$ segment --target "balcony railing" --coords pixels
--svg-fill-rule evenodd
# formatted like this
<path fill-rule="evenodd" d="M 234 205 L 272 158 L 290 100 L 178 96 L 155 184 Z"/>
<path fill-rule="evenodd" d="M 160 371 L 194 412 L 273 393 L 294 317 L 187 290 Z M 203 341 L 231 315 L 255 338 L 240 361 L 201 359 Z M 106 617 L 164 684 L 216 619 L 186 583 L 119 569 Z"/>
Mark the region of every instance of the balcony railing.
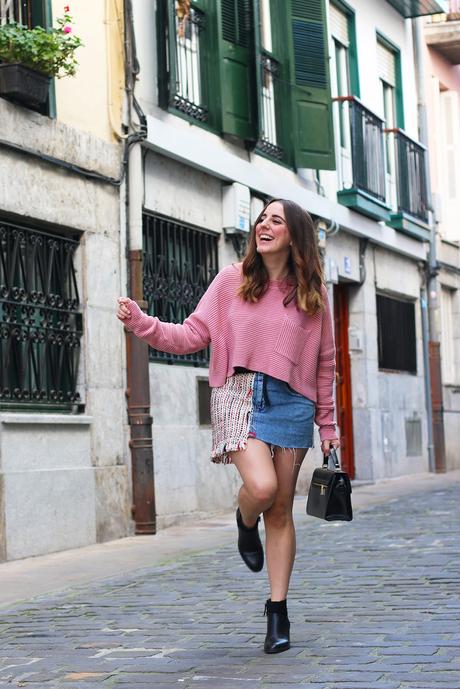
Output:
<path fill-rule="evenodd" d="M 385 129 L 385 134 L 389 137 L 390 145 L 394 146 L 394 156 L 396 168 L 396 179 L 398 212 L 405 213 L 426 223 L 428 222 L 428 204 L 425 160 L 426 150 L 423 146 L 409 137 L 399 129 Z"/>
<path fill-rule="evenodd" d="M 80 341 L 82 334 L 82 321 L 73 258 L 79 241 L 30 229 L 7 222 L 0 222 L 0 409 L 75 411 L 80 401 L 77 389 L 77 376 L 80 353 Z"/>
<path fill-rule="evenodd" d="M 32 28 L 32 0 L 0 0 L 0 24 L 4 24 L 12 22 L 16 22 Z"/>
<path fill-rule="evenodd" d="M 349 140 L 352 168 L 350 181 L 345 181 L 346 186 L 362 191 L 381 202 L 385 202 L 386 195 L 385 186 L 385 160 L 384 153 L 383 120 L 368 109 L 356 98 L 352 96 L 342 96 L 332 99 L 338 104 L 341 133 L 345 140 Z"/>
<path fill-rule="evenodd" d="M 261 82 L 261 86 L 260 103 L 261 107 L 260 120 L 260 135 L 257 144 L 257 149 L 277 159 L 282 160 L 284 156 L 283 148 L 279 144 L 277 131 L 276 102 L 277 92 L 280 87 L 281 83 L 278 79 L 280 72 L 280 65 L 275 59 L 268 55 L 262 54 L 260 58 Z"/>
<path fill-rule="evenodd" d="M 203 58 L 200 42 L 201 33 L 205 28 L 205 16 L 199 11 L 191 7 L 187 18 L 180 20 L 176 12 L 174 12 L 175 22 L 173 29 L 175 33 L 175 50 L 171 58 L 172 63 L 170 71 L 171 76 L 170 91 L 170 106 L 199 121 L 206 121 L 208 117 L 208 112 L 204 90 L 204 81 L 202 77 L 202 71 L 204 67 Z M 172 0 L 175 8 L 177 2 Z"/>

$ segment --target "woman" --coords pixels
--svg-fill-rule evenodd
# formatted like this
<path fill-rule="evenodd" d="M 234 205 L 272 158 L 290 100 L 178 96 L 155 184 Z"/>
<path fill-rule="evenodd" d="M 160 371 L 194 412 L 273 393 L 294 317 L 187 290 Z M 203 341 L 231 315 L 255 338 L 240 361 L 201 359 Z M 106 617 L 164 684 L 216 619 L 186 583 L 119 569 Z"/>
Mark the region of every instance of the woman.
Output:
<path fill-rule="evenodd" d="M 161 322 L 142 313 L 136 303 L 126 298 L 120 298 L 117 316 L 127 328 L 159 350 L 182 354 L 195 352 L 211 344 L 212 348 L 209 379 L 211 388 L 211 416 L 213 436 L 212 461 L 236 464 L 242 479 L 236 516 L 238 529 L 238 549 L 247 567 L 256 572 L 263 568 L 264 554 L 258 531 L 260 513 L 264 517 L 267 565 L 271 596 L 266 602 L 267 632 L 264 647 L 266 653 L 279 653 L 290 647 L 290 628 L 286 600 L 295 554 L 295 533 L 292 512 L 295 487 L 301 465 L 309 447 L 313 447 L 313 421 L 318 424 L 323 454 L 328 454 L 330 447 L 339 447 L 334 421 L 333 387 L 335 356 L 331 316 L 312 221 L 308 213 L 292 201 L 277 199 L 268 203 L 259 216 L 250 235 L 247 253 L 243 263 L 225 267 L 214 279 L 193 313 L 181 325 Z"/>

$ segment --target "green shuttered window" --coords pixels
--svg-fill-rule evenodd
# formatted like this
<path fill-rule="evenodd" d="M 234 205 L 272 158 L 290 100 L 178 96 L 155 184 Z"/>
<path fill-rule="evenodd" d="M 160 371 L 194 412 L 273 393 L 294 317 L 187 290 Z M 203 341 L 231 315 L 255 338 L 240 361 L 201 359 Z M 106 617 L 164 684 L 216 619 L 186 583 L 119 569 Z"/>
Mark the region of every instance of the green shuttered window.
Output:
<path fill-rule="evenodd" d="M 160 101 L 163 107 L 172 109 L 219 134 L 236 138 L 268 156 L 298 168 L 333 169 L 335 165 L 334 154 L 325 0 L 192 0 L 190 13 L 185 22 L 177 18 L 185 4 L 175 0 L 158 0 L 158 33 L 160 73 Z"/>
<path fill-rule="evenodd" d="M 228 134 L 242 139 L 255 141 L 257 133 L 256 122 L 256 105 L 255 78 L 253 58 L 253 37 L 252 4 L 251 0 L 221 0 L 220 4 L 221 16 L 219 36 L 219 57 L 221 93 L 222 123 L 222 130 L 224 134 Z"/>
<path fill-rule="evenodd" d="M 294 83 L 291 92 L 291 101 L 294 137 L 294 155 L 296 167 L 319 169 L 335 169 L 335 161 L 333 135 L 332 110 L 328 61 L 325 4 L 323 0 L 290 0 L 290 27 L 288 43 L 290 47 L 291 78 Z"/>

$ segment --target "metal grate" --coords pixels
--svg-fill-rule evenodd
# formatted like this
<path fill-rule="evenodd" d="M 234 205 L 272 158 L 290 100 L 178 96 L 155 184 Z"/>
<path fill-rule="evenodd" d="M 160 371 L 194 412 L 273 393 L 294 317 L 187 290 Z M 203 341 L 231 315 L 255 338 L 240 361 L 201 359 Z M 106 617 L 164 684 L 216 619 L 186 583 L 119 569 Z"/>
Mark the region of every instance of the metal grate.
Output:
<path fill-rule="evenodd" d="M 391 142 L 395 147 L 396 173 L 398 201 L 398 211 L 407 213 L 427 223 L 428 219 L 428 203 L 425 159 L 426 151 L 423 146 L 409 137 L 399 129 L 386 129 L 385 131 Z"/>
<path fill-rule="evenodd" d="M 273 58 L 266 54 L 262 53 L 260 57 L 261 81 L 261 90 L 260 135 L 257 144 L 257 149 L 279 160 L 284 160 L 284 152 L 278 141 L 277 110 L 276 105 L 277 99 L 281 96 L 280 89 L 283 83 L 279 80 L 280 72 L 280 64 Z"/>
<path fill-rule="evenodd" d="M 80 305 L 73 258 L 79 241 L 0 221 L 0 408 L 75 411 L 80 397 L 76 390 L 82 328 L 82 316 L 79 310 Z"/>
<path fill-rule="evenodd" d="M 199 121 L 206 121 L 208 117 L 208 110 L 205 102 L 204 83 L 202 76 L 204 67 L 202 63 L 203 58 L 201 46 L 201 33 L 205 27 L 205 15 L 194 8 L 190 8 L 190 15 L 182 25 L 175 13 L 175 44 L 174 65 L 175 83 L 170 85 L 170 106 Z"/>
<path fill-rule="evenodd" d="M 352 187 L 364 191 L 384 203 L 386 197 L 385 180 L 385 165 L 383 127 L 383 120 L 369 110 L 353 96 L 340 96 L 333 99 L 337 104 L 341 121 L 343 127 L 349 126 L 350 134 L 352 166 Z"/>
<path fill-rule="evenodd" d="M 162 321 L 180 323 L 193 311 L 212 280 L 218 272 L 218 235 L 201 229 L 178 223 L 171 219 L 155 214 L 145 213 L 143 217 L 143 281 L 144 297 L 148 303 L 148 314 L 157 316 Z M 175 355 L 151 349 L 149 358 L 153 361 L 189 363 L 206 367 L 209 363 L 209 350 L 186 355 Z"/>

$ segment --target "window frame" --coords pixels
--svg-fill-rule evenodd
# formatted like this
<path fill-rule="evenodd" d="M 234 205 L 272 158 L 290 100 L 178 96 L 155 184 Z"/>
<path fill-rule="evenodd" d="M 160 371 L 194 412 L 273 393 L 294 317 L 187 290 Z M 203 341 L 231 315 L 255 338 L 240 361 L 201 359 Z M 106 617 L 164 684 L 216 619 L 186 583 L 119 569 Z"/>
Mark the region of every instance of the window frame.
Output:
<path fill-rule="evenodd" d="M 356 17 L 355 10 L 347 3 L 342 0 L 330 0 L 330 4 L 334 5 L 336 8 L 347 16 L 349 42 L 349 46 L 343 46 L 347 51 L 348 73 L 349 84 L 351 93 L 345 94 L 354 96 L 360 98 L 359 60 L 358 55 L 358 46 L 356 34 Z M 342 44 L 330 31 L 333 41 Z"/>
<path fill-rule="evenodd" d="M 416 300 L 409 297 L 397 296 L 391 293 L 380 291 L 376 291 L 376 308 L 377 330 L 378 358 L 378 370 L 382 372 L 386 372 L 417 375 L 417 333 L 416 310 Z M 391 332 L 395 332 L 394 328 L 388 327 L 389 323 L 383 322 L 382 315 L 382 311 L 379 302 L 380 299 L 402 304 L 411 308 L 411 315 L 412 323 L 408 325 L 409 335 L 413 335 L 412 351 L 407 351 L 405 358 L 408 362 L 408 367 L 413 363 L 413 368 L 406 368 L 386 365 L 388 362 L 388 351 L 393 349 L 389 342 L 383 340 L 385 335 Z M 404 340 L 398 340 L 398 347 L 399 343 Z M 401 318 L 405 314 L 401 314 Z"/>
<path fill-rule="evenodd" d="M 379 43 L 393 54 L 395 58 L 395 80 L 396 82 L 394 87 L 395 97 L 395 127 L 404 130 L 405 128 L 405 118 L 403 93 L 402 64 L 401 51 L 398 45 L 392 41 L 378 29 L 376 31 L 376 43 Z M 379 80 L 382 84 L 384 82 L 379 75 Z"/>
<path fill-rule="evenodd" d="M 220 233 L 185 222 L 144 208 L 142 212 L 143 238 L 143 244 L 142 253 L 144 297 L 148 304 L 148 314 L 157 316 L 163 321 L 161 309 L 176 308 L 184 316 L 177 320 L 168 319 L 164 322 L 182 323 L 194 310 L 199 300 L 219 271 L 219 258 L 218 245 Z M 194 295 L 188 309 L 183 305 L 164 304 L 157 309 L 155 305 L 155 287 L 152 283 L 159 274 L 155 270 L 156 266 L 154 254 L 149 260 L 149 244 L 159 242 L 167 255 L 163 265 L 166 265 L 166 274 L 163 279 L 169 280 L 170 270 L 170 265 L 175 263 L 178 255 L 180 260 L 183 264 L 178 267 L 181 279 L 173 284 L 180 288 L 181 294 L 185 294 L 188 288 L 192 290 Z M 187 256 L 187 248 L 183 249 L 183 244 L 173 245 L 177 234 L 182 232 L 192 237 L 190 241 L 193 245 L 193 235 L 199 235 L 206 236 L 212 239 L 212 257 L 209 253 L 206 257 L 207 268 L 206 273 L 206 280 L 201 283 L 184 283 L 183 279 Z M 149 346 L 149 362 L 185 365 L 197 367 L 208 367 L 210 362 L 210 353 L 209 348 L 191 354 L 179 355 L 162 352 Z M 161 224 L 168 225 L 168 236 L 163 238 Z M 169 296 L 157 297 L 167 302 Z M 199 249 L 195 242 L 192 252 Z M 195 275 L 193 266 L 189 273 Z M 156 222 L 160 223 L 160 227 L 155 227 Z M 153 227 L 149 227 L 149 223 L 153 223 Z"/>
<path fill-rule="evenodd" d="M 171 59 L 170 19 L 169 4 L 172 0 L 158 0 L 156 10 L 158 77 L 158 103 L 161 108 L 193 125 L 198 126 L 219 136 L 221 132 L 219 124 L 221 116 L 219 98 L 210 99 L 207 105 L 208 119 L 204 121 L 185 113 L 171 105 L 171 70 L 168 66 Z M 200 46 L 200 75 L 205 85 L 205 90 L 207 94 L 220 92 L 213 56 L 217 54 L 216 21 L 216 13 L 213 3 L 209 3 L 205 0 L 191 0 L 191 8 L 204 14 L 205 30 L 208 29 L 205 39 Z"/>
<path fill-rule="evenodd" d="M 13 294 L 11 298 L 2 297 L 0 303 L 7 317 L 0 316 L 0 323 L 7 329 L 21 308 L 18 324 L 19 328 L 23 328 L 23 335 L 30 329 L 29 337 L 20 341 L 28 343 L 28 352 L 18 352 L 19 346 L 9 345 L 9 338 L 3 336 L 1 350 L 5 341 L 10 350 L 1 352 L 2 359 L 11 355 L 17 367 L 22 364 L 22 377 L 30 383 L 42 383 L 41 390 L 16 387 L 13 392 L 22 396 L 15 400 L 0 400 L 0 410 L 47 413 L 75 413 L 84 411 L 84 405 L 80 398 L 79 389 L 80 385 L 79 370 L 82 363 L 82 346 L 84 330 L 82 305 L 79 295 L 75 258 L 80 246 L 81 233 L 68 231 L 61 227 L 44 225 L 38 221 L 24 221 L 2 214 L 0 218 L 0 229 L 18 231 L 26 236 L 25 242 L 19 238 L 21 248 L 15 255 L 15 264 L 10 266 L 5 262 L 11 283 L 9 289 Z M 65 261 L 56 259 L 49 266 L 41 255 L 40 244 L 52 243 L 52 256 L 58 256 L 55 245 L 56 241 L 73 253 Z M 52 345 L 60 345 L 59 358 L 62 364 L 62 346 L 69 355 L 73 346 L 78 348 L 77 357 L 67 359 L 67 372 L 53 368 L 53 361 L 56 366 L 57 355 Z M 52 386 L 59 373 L 63 376 L 60 382 L 67 383 L 73 371 L 73 390 L 54 390 Z M 59 294 L 50 285 L 59 278 L 64 278 Z M 73 337 L 72 342 L 59 342 L 59 338 L 65 340 L 70 333 Z M 69 400 L 55 399 L 61 393 L 68 396 Z M 21 272 L 23 278 L 27 277 L 29 284 L 21 280 Z M 12 377 L 6 374 L 5 379 L 12 382 Z M 48 291 L 39 288 L 46 283 Z M 47 371 L 48 377 L 43 376 L 43 367 Z M 13 267 L 17 277 L 11 278 Z M 50 266 L 50 275 L 44 273 Z M 62 275 L 65 265 L 68 272 Z M 14 298 L 15 291 L 19 298 Z M 69 320 L 73 326 L 69 328 Z"/>

